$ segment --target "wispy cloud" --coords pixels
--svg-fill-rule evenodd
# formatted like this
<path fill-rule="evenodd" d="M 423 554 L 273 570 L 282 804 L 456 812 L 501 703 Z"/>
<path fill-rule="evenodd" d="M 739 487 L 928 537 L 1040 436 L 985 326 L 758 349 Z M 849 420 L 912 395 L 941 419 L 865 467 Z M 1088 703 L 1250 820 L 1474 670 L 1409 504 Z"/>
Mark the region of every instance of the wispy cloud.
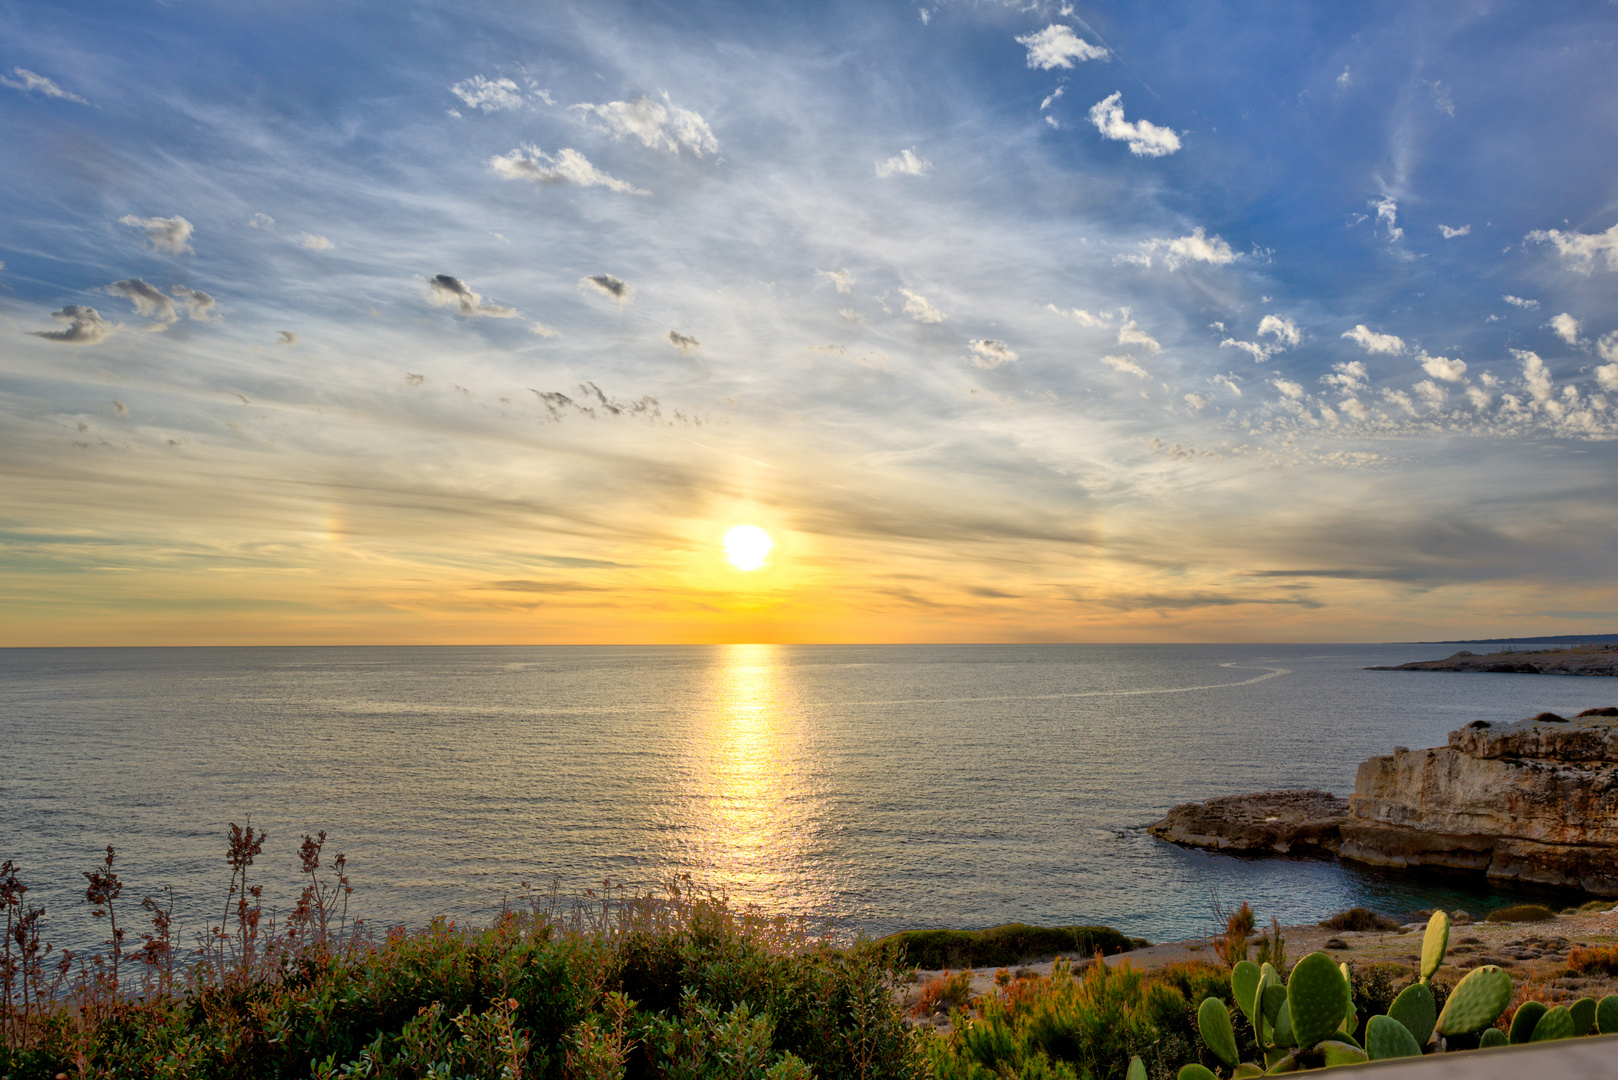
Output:
<path fill-rule="evenodd" d="M 582 103 L 570 107 L 596 123 L 599 128 L 617 137 L 637 139 L 643 146 L 676 154 L 685 149 L 699 158 L 718 151 L 718 142 L 708 123 L 697 112 L 674 105 L 665 92 L 662 102 L 643 94 L 627 101 L 614 101 L 601 104 Z"/>
<path fill-rule="evenodd" d="M 1180 137 L 1171 129 L 1159 126 L 1145 120 L 1125 122 L 1120 90 L 1105 98 L 1090 108 L 1089 118 L 1104 138 L 1127 142 L 1132 153 L 1145 157 L 1159 157 L 1174 153 L 1181 149 Z"/>
<path fill-rule="evenodd" d="M 95 308 L 78 305 L 69 305 L 51 313 L 53 319 L 62 324 L 62 329 L 51 331 L 31 331 L 32 335 L 49 341 L 79 345 L 94 345 L 105 341 L 116 330 L 116 325 L 102 318 Z"/>
<path fill-rule="evenodd" d="M 1107 49 L 1092 45 L 1078 36 L 1069 26 L 1054 23 L 1037 32 L 1015 38 L 1017 42 L 1027 48 L 1027 67 L 1048 70 L 1054 68 L 1072 68 L 1075 61 L 1106 60 L 1110 55 Z"/>
<path fill-rule="evenodd" d="M 600 186 L 616 192 L 648 196 L 649 192 L 612 176 L 595 167 L 584 155 L 570 148 L 562 148 L 554 157 L 531 145 L 514 148 L 505 155 L 497 155 L 486 160 L 488 168 L 505 180 L 528 180 L 540 185 L 571 183 L 586 187 Z"/>
<path fill-rule="evenodd" d="M 435 306 L 455 308 L 459 314 L 472 318 L 487 317 L 506 319 L 517 317 L 515 308 L 487 303 L 462 280 L 447 274 L 440 273 L 428 279 L 429 299 Z"/>
<path fill-rule="evenodd" d="M 602 273 L 581 278 L 578 284 L 581 289 L 597 292 L 622 305 L 632 299 L 634 291 L 633 287 L 624 281 L 610 274 Z"/>
<path fill-rule="evenodd" d="M 918 323 L 935 324 L 944 321 L 945 315 L 940 311 L 925 297 L 908 289 L 901 289 L 901 293 L 906 299 L 903 309 L 905 313 Z"/>
<path fill-rule="evenodd" d="M 897 175 L 922 176 L 934 167 L 930 161 L 917 155 L 913 147 L 902 150 L 899 154 L 877 163 L 875 169 L 876 175 L 880 178 L 886 178 Z"/>
<path fill-rule="evenodd" d="M 991 369 L 1018 360 L 1018 354 L 1007 346 L 1004 341 L 989 339 L 973 339 L 968 342 L 972 361 L 978 368 Z"/>
<path fill-rule="evenodd" d="M 1524 240 L 1534 243 L 1548 243 L 1554 246 L 1571 269 L 1587 274 L 1603 263 L 1608 270 L 1618 270 L 1618 223 L 1602 233 L 1587 234 L 1574 231 L 1564 232 L 1556 229 L 1531 231 Z"/>
<path fill-rule="evenodd" d="M 14 67 L 13 72 L 14 78 L 0 75 L 0 84 L 27 93 L 37 93 L 49 98 L 65 100 L 80 104 L 89 104 L 84 98 L 63 89 L 51 79 L 21 67 Z"/>
<path fill-rule="evenodd" d="M 521 108 L 526 102 L 522 89 L 512 79 L 503 77 L 490 80 L 479 74 L 450 86 L 450 91 L 468 107 L 480 109 L 485 113 Z"/>
<path fill-rule="evenodd" d="M 120 218 L 121 224 L 142 230 L 153 248 L 177 254 L 193 253 L 190 240 L 194 230 L 192 223 L 182 216 L 142 218 L 131 214 Z"/>
<path fill-rule="evenodd" d="M 1443 238 L 1447 240 L 1466 236 L 1470 234 L 1472 230 L 1472 226 L 1467 224 L 1457 228 L 1453 228 L 1447 225 L 1439 224 L 1437 227 Z"/>
<path fill-rule="evenodd" d="M 1354 341 L 1369 353 L 1402 354 L 1406 347 L 1404 341 L 1396 335 L 1378 333 L 1371 330 L 1364 324 L 1358 324 L 1352 330 L 1342 333 L 1341 337 Z"/>
<path fill-rule="evenodd" d="M 701 342 L 693 336 L 686 335 L 670 329 L 667 336 L 668 341 L 684 355 L 690 355 L 700 347 Z"/>

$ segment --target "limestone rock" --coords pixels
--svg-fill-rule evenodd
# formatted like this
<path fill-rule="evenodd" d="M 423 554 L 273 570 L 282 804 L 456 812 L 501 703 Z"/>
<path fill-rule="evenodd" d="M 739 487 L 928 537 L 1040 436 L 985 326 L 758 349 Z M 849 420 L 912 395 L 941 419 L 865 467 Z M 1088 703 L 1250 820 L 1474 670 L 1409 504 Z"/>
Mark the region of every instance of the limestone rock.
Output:
<path fill-rule="evenodd" d="M 1340 824 L 1347 814 L 1348 801 L 1323 791 L 1287 790 L 1218 798 L 1206 802 L 1177 805 L 1163 820 L 1151 826 L 1149 831 L 1163 839 L 1189 846 L 1240 852 L 1287 854 L 1312 849 L 1336 852 Z"/>

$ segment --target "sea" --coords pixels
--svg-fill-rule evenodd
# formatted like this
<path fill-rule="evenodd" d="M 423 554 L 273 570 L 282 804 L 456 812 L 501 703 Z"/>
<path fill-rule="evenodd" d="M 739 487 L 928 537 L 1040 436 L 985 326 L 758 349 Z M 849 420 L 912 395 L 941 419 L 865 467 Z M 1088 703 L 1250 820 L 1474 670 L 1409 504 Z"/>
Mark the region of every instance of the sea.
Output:
<path fill-rule="evenodd" d="M 1261 923 L 1314 921 L 1356 904 L 1399 915 L 1439 905 L 1481 912 L 1540 893 L 1493 889 L 1477 877 L 1386 872 L 1327 859 L 1244 858 L 1182 849 L 1154 839 L 1146 827 L 1176 803 L 1275 788 L 1314 787 L 1348 795 L 1360 761 L 1395 748 L 1438 746 L 1459 725 L 1618 704 L 1618 682 L 1597 678 L 1366 670 L 1451 653 L 1455 645 L 1036 645 L 0 649 L 0 853 L 47 911 L 45 936 L 70 947 L 94 946 L 107 930 L 89 915 L 84 876 L 113 845 L 127 927 L 144 896 L 172 897 L 182 939 L 221 919 L 229 885 L 226 832 L 233 822 L 268 836 L 249 874 L 269 912 L 285 915 L 303 885 L 298 850 L 304 836 L 326 830 L 323 874 L 342 851 L 353 886 L 349 912 L 375 927 L 423 925 L 438 915 L 476 925 L 535 895 L 699 887 L 846 939 L 910 928 L 1102 924 L 1157 942 L 1207 934 L 1216 927 L 1215 907 L 1251 903 Z"/>

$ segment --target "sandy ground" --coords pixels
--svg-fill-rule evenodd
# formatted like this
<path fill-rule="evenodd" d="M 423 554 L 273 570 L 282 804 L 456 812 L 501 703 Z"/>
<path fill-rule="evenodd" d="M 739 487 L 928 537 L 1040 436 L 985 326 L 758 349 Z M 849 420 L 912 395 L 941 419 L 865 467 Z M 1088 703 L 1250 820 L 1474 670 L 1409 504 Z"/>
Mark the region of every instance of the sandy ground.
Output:
<path fill-rule="evenodd" d="M 1474 967 L 1492 963 L 1510 971 L 1519 999 L 1526 996 L 1554 1003 L 1618 993 L 1618 977 L 1583 977 L 1568 969 L 1566 962 L 1569 949 L 1580 946 L 1608 946 L 1618 942 L 1618 911 L 1564 915 L 1539 923 L 1469 923 L 1452 925 L 1448 952 L 1437 978 L 1454 984 Z M 1414 976 L 1426 923 L 1418 922 L 1387 932 L 1332 931 L 1313 924 L 1281 928 L 1289 963 L 1321 948 L 1356 967 L 1388 962 L 1407 967 Z M 1215 938 L 1200 938 L 1162 944 L 1107 958 L 1108 964 L 1128 963 L 1147 970 L 1192 960 L 1220 964 L 1213 948 Z M 901 998 L 908 1010 L 924 986 L 942 972 L 921 970 Z M 974 970 L 971 981 L 974 996 L 994 989 L 996 969 Z M 1056 957 L 1016 966 L 1012 974 L 1049 975 Z M 947 1016 L 938 1015 L 916 1019 L 947 1027 Z"/>

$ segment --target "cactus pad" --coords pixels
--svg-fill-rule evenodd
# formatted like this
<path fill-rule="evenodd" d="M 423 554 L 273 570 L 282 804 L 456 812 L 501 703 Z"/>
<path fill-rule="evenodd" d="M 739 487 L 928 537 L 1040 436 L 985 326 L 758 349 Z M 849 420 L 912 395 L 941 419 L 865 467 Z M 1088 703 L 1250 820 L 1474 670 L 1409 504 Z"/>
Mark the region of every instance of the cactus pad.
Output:
<path fill-rule="evenodd" d="M 1328 1068 L 1336 1066 L 1367 1063 L 1370 1059 L 1363 1049 L 1340 1042 L 1328 1040 L 1319 1044 L 1318 1048 L 1324 1059 L 1324 1066 Z"/>
<path fill-rule="evenodd" d="M 1228 1066 L 1233 1067 L 1240 1061 L 1235 1036 L 1228 1008 L 1222 1000 L 1214 997 L 1207 997 L 1198 1009 L 1198 1024 L 1203 1043 Z"/>
<path fill-rule="evenodd" d="M 1437 1006 L 1430 989 L 1425 983 L 1414 983 L 1398 995 L 1390 1006 L 1387 1015 L 1404 1025 L 1420 1047 L 1430 1041 L 1437 1018 Z"/>
<path fill-rule="evenodd" d="M 1367 1020 L 1365 1047 L 1371 1060 L 1384 1060 L 1402 1057 L 1421 1057 L 1421 1046 L 1405 1025 L 1389 1016 L 1376 1015 Z"/>
<path fill-rule="evenodd" d="M 1424 935 L 1421 958 L 1421 981 L 1427 982 L 1443 963 L 1449 938 L 1450 922 L 1448 914 L 1441 910 L 1436 910 L 1429 919 Z"/>
<path fill-rule="evenodd" d="M 1178 1074 L 1178 1080 L 1218 1080 L 1216 1074 L 1199 1063 L 1192 1063 L 1182 1066 Z"/>
<path fill-rule="evenodd" d="M 1504 970 L 1494 965 L 1486 965 L 1474 969 L 1457 984 L 1438 1019 L 1436 1029 L 1441 1035 L 1448 1036 L 1474 1033 L 1492 1025 L 1509 1004 L 1512 993 L 1512 980 Z"/>
<path fill-rule="evenodd" d="M 1126 1080 L 1147 1080 L 1148 1075 L 1143 1060 L 1137 1055 L 1132 1057 L 1126 1075 Z"/>
<path fill-rule="evenodd" d="M 1243 1062 L 1236 1067 L 1232 1074 L 1232 1080 L 1248 1080 L 1252 1078 L 1259 1077 L 1264 1074 L 1264 1070 L 1256 1064 L 1251 1062 Z"/>
<path fill-rule="evenodd" d="M 1596 1016 L 1596 1024 L 1598 1032 L 1603 1035 L 1612 1034 L 1618 1034 L 1618 995 L 1608 995 L 1599 1000 Z"/>
<path fill-rule="evenodd" d="M 1288 986 L 1288 1005 L 1291 1016 L 1292 1033 L 1298 1046 L 1310 1047 L 1332 1035 L 1339 1028 L 1350 1006 L 1350 989 L 1332 958 L 1324 952 L 1314 952 L 1303 958 L 1292 970 Z"/>
<path fill-rule="evenodd" d="M 1539 1001 L 1525 1001 L 1517 1010 L 1510 1025 L 1508 1041 L 1512 1044 L 1519 1044 L 1528 1042 L 1538 1021 L 1548 1010 L 1548 1006 Z"/>
<path fill-rule="evenodd" d="M 1557 1006 L 1546 1011 L 1535 1026 L 1529 1042 L 1549 1041 L 1574 1037 L 1575 1025 L 1573 1015 L 1567 1007 Z"/>
<path fill-rule="evenodd" d="M 1258 1014 L 1256 1005 L 1257 995 L 1263 979 L 1262 971 L 1257 965 L 1247 960 L 1241 960 L 1233 967 L 1230 978 L 1230 982 L 1234 1000 L 1248 1020 L 1256 1026 Z"/>
<path fill-rule="evenodd" d="M 1273 1025 L 1276 1021 L 1281 1009 L 1287 1001 L 1287 990 L 1277 982 L 1266 981 L 1262 989 L 1262 1011 L 1264 1018 Z"/>
<path fill-rule="evenodd" d="M 1289 1003 L 1284 1003 L 1278 1013 L 1273 1032 L 1273 1041 L 1276 1046 L 1289 1048 L 1298 1045 L 1293 1029 Z"/>
<path fill-rule="evenodd" d="M 1585 997 L 1575 1001 L 1568 1007 L 1574 1021 L 1574 1037 L 1582 1037 L 1590 1033 L 1595 1023 L 1597 1003 L 1593 998 Z"/>
<path fill-rule="evenodd" d="M 1484 1049 L 1509 1045 L 1508 1035 L 1498 1027 L 1491 1027 L 1484 1030 L 1479 1042 L 1479 1048 Z"/>

